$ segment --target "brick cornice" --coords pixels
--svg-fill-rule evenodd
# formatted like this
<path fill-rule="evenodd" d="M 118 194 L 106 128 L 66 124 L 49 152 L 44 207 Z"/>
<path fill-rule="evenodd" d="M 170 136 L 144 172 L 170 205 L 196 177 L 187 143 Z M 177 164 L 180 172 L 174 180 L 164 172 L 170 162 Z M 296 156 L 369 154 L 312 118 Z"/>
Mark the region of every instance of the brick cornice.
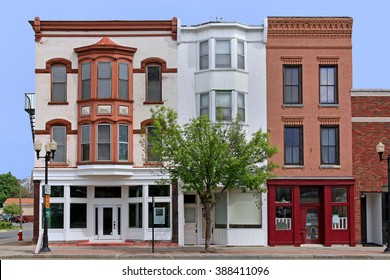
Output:
<path fill-rule="evenodd" d="M 282 121 L 283 121 L 285 125 L 301 125 L 303 124 L 304 116 L 282 116 Z"/>
<path fill-rule="evenodd" d="M 321 125 L 338 125 L 340 121 L 340 117 L 338 116 L 319 116 L 318 119 L 320 121 Z"/>
<path fill-rule="evenodd" d="M 298 37 L 321 38 L 327 37 L 352 38 L 352 28 L 353 20 L 349 17 L 268 17 L 268 37 Z"/>

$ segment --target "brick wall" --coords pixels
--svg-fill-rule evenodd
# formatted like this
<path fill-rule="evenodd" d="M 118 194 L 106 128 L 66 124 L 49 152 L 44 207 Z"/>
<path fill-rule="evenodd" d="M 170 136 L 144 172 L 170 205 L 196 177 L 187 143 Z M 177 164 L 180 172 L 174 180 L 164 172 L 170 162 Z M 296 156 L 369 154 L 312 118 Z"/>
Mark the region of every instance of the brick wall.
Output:
<path fill-rule="evenodd" d="M 281 167 L 276 171 L 277 175 L 289 177 L 300 176 L 352 176 L 351 104 L 350 91 L 352 84 L 352 43 L 351 39 L 352 25 L 352 18 L 275 18 L 271 17 L 267 20 L 269 26 L 267 44 L 267 121 L 271 144 L 278 146 L 280 152 L 271 159 Z M 332 119 L 331 125 L 339 125 L 340 133 L 340 168 L 322 168 L 320 160 L 321 155 L 320 146 L 320 126 L 324 124 L 323 119 Z M 304 168 L 283 168 L 284 162 L 284 126 L 292 123 L 303 126 Z M 283 68 L 285 64 L 302 65 L 302 94 L 303 102 L 302 106 L 283 106 Z M 339 102 L 338 106 L 319 106 L 319 65 L 338 65 L 338 88 Z M 291 119 L 291 123 L 285 121 Z"/>
<path fill-rule="evenodd" d="M 386 147 L 385 156 L 390 150 L 390 125 L 388 117 L 390 117 L 390 94 L 382 91 L 378 92 L 364 92 L 360 91 L 357 93 L 352 90 L 352 123 L 353 175 L 356 179 L 355 192 L 355 225 L 356 241 L 360 242 L 362 238 L 361 235 L 361 201 L 360 197 L 363 193 L 372 192 L 382 193 L 382 187 L 387 185 L 387 167 L 385 162 L 380 162 L 376 149 L 377 142 L 382 142 Z"/>

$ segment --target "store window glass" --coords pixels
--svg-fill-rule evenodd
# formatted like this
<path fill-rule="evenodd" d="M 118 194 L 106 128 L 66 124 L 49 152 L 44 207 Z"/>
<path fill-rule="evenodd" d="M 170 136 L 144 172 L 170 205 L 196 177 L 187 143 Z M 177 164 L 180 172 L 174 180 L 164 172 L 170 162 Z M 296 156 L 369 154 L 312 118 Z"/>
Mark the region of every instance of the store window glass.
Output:
<path fill-rule="evenodd" d="M 292 207 L 276 207 L 276 218 L 275 220 L 276 230 L 291 230 L 292 226 Z"/>
<path fill-rule="evenodd" d="M 347 188 L 333 188 L 332 191 L 332 202 L 347 202 Z"/>
<path fill-rule="evenodd" d="M 346 206 L 333 206 L 332 209 L 332 229 L 348 229 L 348 207 Z"/>
<path fill-rule="evenodd" d="M 87 204 L 85 203 L 71 203 L 70 206 L 70 228 L 87 228 Z"/>
<path fill-rule="evenodd" d="M 276 188 L 276 202 L 279 203 L 290 203 L 292 201 L 292 197 L 291 192 L 292 194 L 291 188 Z"/>

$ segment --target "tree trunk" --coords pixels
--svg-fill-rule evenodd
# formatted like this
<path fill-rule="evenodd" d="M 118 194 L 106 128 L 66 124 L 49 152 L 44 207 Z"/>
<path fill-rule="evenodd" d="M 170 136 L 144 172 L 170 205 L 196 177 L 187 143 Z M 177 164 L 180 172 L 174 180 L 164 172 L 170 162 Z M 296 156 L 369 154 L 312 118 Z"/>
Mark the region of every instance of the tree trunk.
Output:
<path fill-rule="evenodd" d="M 205 252 L 210 252 L 211 236 L 211 229 L 212 231 L 211 223 L 212 225 L 211 216 L 211 209 L 209 204 L 205 204 L 207 205 L 204 205 L 206 225 L 205 238 Z"/>

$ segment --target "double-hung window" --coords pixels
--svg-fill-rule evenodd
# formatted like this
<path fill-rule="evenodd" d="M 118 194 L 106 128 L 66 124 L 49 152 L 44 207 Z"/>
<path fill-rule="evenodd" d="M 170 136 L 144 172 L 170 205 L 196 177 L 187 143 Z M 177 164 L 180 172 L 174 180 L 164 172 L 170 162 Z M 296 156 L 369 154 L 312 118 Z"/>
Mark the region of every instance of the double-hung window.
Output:
<path fill-rule="evenodd" d="M 209 116 L 209 93 L 204 93 L 200 94 L 200 115 L 204 115 Z"/>
<path fill-rule="evenodd" d="M 51 71 L 52 90 L 51 99 L 52 102 L 65 102 L 67 101 L 66 90 L 67 77 L 66 66 L 64 65 L 58 64 L 52 66 Z"/>
<path fill-rule="evenodd" d="M 339 165 L 339 130 L 338 126 L 321 126 L 321 164 L 326 165 Z"/>
<path fill-rule="evenodd" d="M 129 99 L 129 67 L 127 63 L 119 63 L 118 83 L 118 95 L 119 99 Z"/>
<path fill-rule="evenodd" d="M 129 146 L 129 130 L 128 125 L 120 124 L 119 127 L 119 160 L 128 160 Z"/>
<path fill-rule="evenodd" d="M 283 71 L 284 77 L 284 104 L 302 104 L 302 87 L 301 70 L 301 66 L 293 66 L 287 65 L 289 66 L 284 66 Z"/>
<path fill-rule="evenodd" d="M 337 66 L 320 66 L 320 103 L 323 104 L 337 104 L 338 102 L 337 76 Z"/>
<path fill-rule="evenodd" d="M 98 65 L 98 98 L 111 98 L 112 80 L 112 75 L 111 62 L 99 62 Z"/>
<path fill-rule="evenodd" d="M 216 116 L 217 120 L 227 121 L 231 121 L 232 117 L 232 92 L 230 91 L 217 91 L 216 94 Z"/>
<path fill-rule="evenodd" d="M 215 68 L 230 68 L 231 66 L 231 51 L 230 40 L 217 40 L 216 42 L 215 55 Z"/>
<path fill-rule="evenodd" d="M 52 129 L 52 137 L 55 142 L 57 142 L 57 149 L 55 153 L 55 156 L 53 160 L 55 162 L 66 162 L 66 148 L 67 144 L 66 139 L 66 126 L 53 126 Z"/>
<path fill-rule="evenodd" d="M 81 99 L 83 100 L 90 99 L 91 97 L 91 63 L 87 62 L 89 63 L 83 63 L 81 67 L 81 72 L 82 70 L 81 77 Z"/>
<path fill-rule="evenodd" d="M 147 136 L 146 134 L 147 140 L 147 148 L 146 161 L 149 162 L 157 162 L 159 161 L 159 157 L 154 154 L 153 151 L 153 141 L 151 141 L 151 137 L 154 137 L 154 129 L 156 129 L 152 126 L 147 126 L 146 128 Z"/>
<path fill-rule="evenodd" d="M 90 159 L 90 137 L 91 125 L 82 125 L 81 128 L 81 161 L 89 161 Z"/>
<path fill-rule="evenodd" d="M 245 122 L 245 94 L 243 93 L 237 93 L 237 117 L 239 120 L 240 121 Z"/>
<path fill-rule="evenodd" d="M 245 58 L 244 43 L 240 41 L 238 41 L 237 44 L 237 68 L 240 69 L 245 69 Z"/>
<path fill-rule="evenodd" d="M 111 158 L 111 125 L 107 124 L 98 124 L 97 129 L 97 156 L 98 160 L 110 160 Z"/>
<path fill-rule="evenodd" d="M 285 165 L 303 165 L 303 130 L 302 126 L 286 126 L 285 129 L 285 152 L 284 150 L 285 158 Z"/>
<path fill-rule="evenodd" d="M 199 69 L 201 70 L 208 69 L 209 67 L 209 45 L 208 41 L 203 41 L 205 42 L 201 42 L 199 46 Z"/>
<path fill-rule="evenodd" d="M 161 83 L 161 66 L 159 65 L 149 65 L 148 67 L 147 65 L 146 82 L 146 101 L 149 102 L 161 102 L 162 100 Z"/>

